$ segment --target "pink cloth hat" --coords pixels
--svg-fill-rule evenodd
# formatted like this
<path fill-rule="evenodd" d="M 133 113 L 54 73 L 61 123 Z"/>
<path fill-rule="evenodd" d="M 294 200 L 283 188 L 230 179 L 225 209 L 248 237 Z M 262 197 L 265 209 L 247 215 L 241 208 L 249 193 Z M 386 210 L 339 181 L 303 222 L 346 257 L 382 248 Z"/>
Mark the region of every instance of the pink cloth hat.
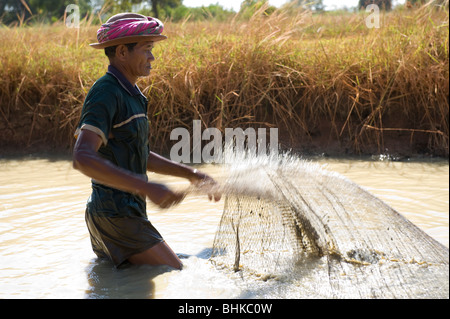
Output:
<path fill-rule="evenodd" d="M 102 49 L 111 46 L 122 44 L 132 43 L 142 41 L 151 41 L 155 42 L 167 39 L 167 37 L 161 34 L 164 28 L 163 23 L 158 19 L 151 17 L 147 17 L 143 15 L 134 13 L 121 13 L 113 16 L 104 23 L 97 32 L 97 37 L 98 43 L 92 43 L 90 46 L 97 49 Z"/>

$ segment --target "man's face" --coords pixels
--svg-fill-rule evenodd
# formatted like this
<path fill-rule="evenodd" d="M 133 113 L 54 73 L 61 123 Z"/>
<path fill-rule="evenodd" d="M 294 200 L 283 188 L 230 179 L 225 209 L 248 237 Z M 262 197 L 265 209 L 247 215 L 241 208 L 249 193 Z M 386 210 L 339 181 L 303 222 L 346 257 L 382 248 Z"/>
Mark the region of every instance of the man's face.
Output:
<path fill-rule="evenodd" d="M 129 71 L 132 75 L 138 77 L 147 76 L 150 74 L 151 66 L 151 62 L 155 60 L 155 59 L 152 53 L 152 50 L 154 46 L 154 42 L 148 41 L 143 42 L 138 42 L 131 52 L 128 52 L 127 62 Z"/>

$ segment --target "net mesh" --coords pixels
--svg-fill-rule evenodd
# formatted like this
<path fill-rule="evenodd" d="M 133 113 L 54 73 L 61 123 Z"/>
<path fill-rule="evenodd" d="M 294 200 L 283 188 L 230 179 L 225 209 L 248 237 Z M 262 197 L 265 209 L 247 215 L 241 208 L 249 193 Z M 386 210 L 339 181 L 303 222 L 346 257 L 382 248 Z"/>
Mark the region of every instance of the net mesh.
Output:
<path fill-rule="evenodd" d="M 215 265 L 268 278 L 289 274 L 297 276 L 297 280 L 303 280 L 303 285 L 313 286 L 326 279 L 328 289 L 322 283 L 314 289 L 314 293 L 325 290 L 321 297 L 393 297 L 398 298 L 415 296 L 428 297 L 448 297 L 448 249 L 430 237 L 389 206 L 351 181 L 336 173 L 326 171 L 314 164 L 305 161 L 288 159 L 284 161 L 249 162 L 239 161 L 227 167 L 227 180 L 221 184 L 221 191 L 225 196 L 224 210 L 215 236 L 211 258 Z M 304 275 L 305 270 L 314 277 Z M 360 267 L 368 267 L 363 272 Z M 386 273 L 380 272 L 387 267 Z M 419 281 L 416 276 L 422 276 Z"/>

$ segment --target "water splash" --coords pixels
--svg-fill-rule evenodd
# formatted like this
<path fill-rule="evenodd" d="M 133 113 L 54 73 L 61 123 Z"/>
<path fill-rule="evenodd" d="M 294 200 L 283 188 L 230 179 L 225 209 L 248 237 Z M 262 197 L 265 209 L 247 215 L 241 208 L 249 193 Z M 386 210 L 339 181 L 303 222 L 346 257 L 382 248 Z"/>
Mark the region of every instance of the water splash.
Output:
<path fill-rule="evenodd" d="M 218 186 L 225 196 L 225 207 L 215 239 L 212 260 L 218 266 L 255 275 L 266 280 L 272 278 L 288 278 L 297 285 L 313 287 L 311 291 L 320 291 L 320 296 L 328 298 L 449 298 L 449 250 L 429 236 L 388 205 L 351 181 L 336 173 L 327 171 L 315 164 L 288 154 L 283 154 L 277 157 L 265 156 L 254 157 L 231 152 L 231 157 L 226 160 L 227 179 Z"/>

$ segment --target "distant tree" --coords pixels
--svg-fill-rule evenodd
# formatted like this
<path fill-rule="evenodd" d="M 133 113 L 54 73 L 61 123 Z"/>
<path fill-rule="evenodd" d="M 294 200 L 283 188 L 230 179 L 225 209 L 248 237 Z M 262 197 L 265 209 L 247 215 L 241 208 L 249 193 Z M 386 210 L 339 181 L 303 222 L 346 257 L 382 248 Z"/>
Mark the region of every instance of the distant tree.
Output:
<path fill-rule="evenodd" d="M 0 19 L 3 23 L 8 24 L 18 19 L 18 17 L 22 17 L 25 18 L 30 16 L 29 8 L 26 7 L 21 1 L 15 0 L 0 0 Z"/>
<path fill-rule="evenodd" d="M 47 22 L 57 20 L 64 16 L 65 9 L 70 4 L 75 4 L 79 6 L 80 14 L 83 15 L 91 10 L 91 0 L 0 0 L 0 19 L 3 23 L 8 24 L 22 19 L 25 21 L 31 19 Z"/>
<path fill-rule="evenodd" d="M 405 4 L 407 7 L 418 6 L 424 5 L 425 4 L 429 2 L 429 0 L 407 0 Z M 434 0 L 433 3 L 434 4 L 439 6 L 443 6 L 448 7 L 449 2 L 445 0 Z"/>
<path fill-rule="evenodd" d="M 239 13 L 240 13 L 242 17 L 247 18 L 251 17 L 252 16 L 259 10 L 264 6 L 266 6 L 266 8 L 263 13 L 268 15 L 274 12 L 277 9 L 273 6 L 269 5 L 268 0 L 244 0 L 241 4 Z"/>
<path fill-rule="evenodd" d="M 292 0 L 285 5 L 294 8 L 300 8 L 309 9 L 315 11 L 320 12 L 324 10 L 324 7 L 323 0 Z"/>
<path fill-rule="evenodd" d="M 137 5 L 142 3 L 144 1 L 140 0 L 123 0 L 119 1 L 115 0 L 104 0 L 103 3 L 103 7 L 105 7 L 107 12 L 114 13 L 127 12 L 132 11 L 132 9 L 133 5 Z"/>
<path fill-rule="evenodd" d="M 316 0 L 315 2 L 314 0 L 311 6 L 311 7 L 314 11 L 318 11 L 319 12 L 324 11 L 324 7 L 323 0 Z"/>
<path fill-rule="evenodd" d="M 171 10 L 166 9 L 167 18 L 169 17 L 175 22 L 179 21 L 188 17 L 190 21 L 202 21 L 207 20 L 224 21 L 231 16 L 235 14 L 235 12 L 224 9 L 223 7 L 217 4 L 213 4 L 206 7 L 205 6 L 199 7 L 189 8 L 182 5 L 175 8 Z"/>
<path fill-rule="evenodd" d="M 148 0 L 148 3 L 151 5 L 154 17 L 159 18 L 160 16 L 159 11 L 160 9 L 165 10 L 168 8 L 174 9 L 175 8 L 182 5 L 182 0 Z"/>
<path fill-rule="evenodd" d="M 385 10 L 388 11 L 392 9 L 392 1 L 390 0 L 359 0 L 358 7 L 360 10 L 365 9 L 368 5 L 372 4 L 376 4 L 381 10 Z"/>

